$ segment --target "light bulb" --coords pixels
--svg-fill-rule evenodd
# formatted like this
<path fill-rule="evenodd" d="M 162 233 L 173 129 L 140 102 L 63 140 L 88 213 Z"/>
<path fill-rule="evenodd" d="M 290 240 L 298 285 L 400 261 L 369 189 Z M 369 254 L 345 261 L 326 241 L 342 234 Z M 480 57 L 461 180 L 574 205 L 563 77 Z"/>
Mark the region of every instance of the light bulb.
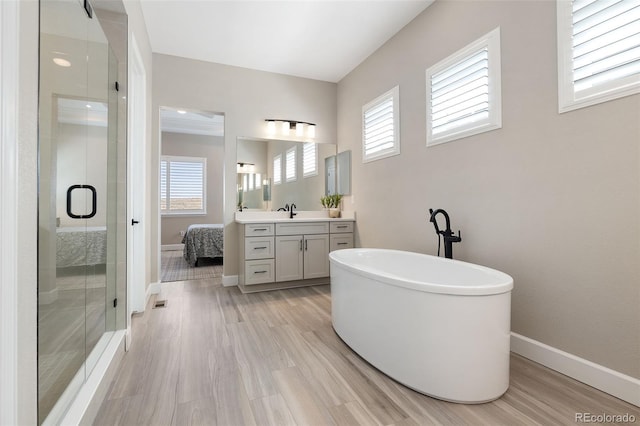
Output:
<path fill-rule="evenodd" d="M 300 137 L 304 136 L 304 123 L 302 123 L 298 122 L 297 124 L 296 122 L 296 136 Z"/>
<path fill-rule="evenodd" d="M 290 122 L 288 121 L 283 121 L 282 124 L 282 134 L 287 135 L 289 134 L 290 128 Z"/>
<path fill-rule="evenodd" d="M 275 121 L 267 121 L 267 133 L 270 135 L 275 135 L 276 131 L 276 125 Z"/>
<path fill-rule="evenodd" d="M 310 138 L 315 138 L 315 134 L 316 126 L 314 125 L 308 125 L 307 128 L 307 136 Z"/>

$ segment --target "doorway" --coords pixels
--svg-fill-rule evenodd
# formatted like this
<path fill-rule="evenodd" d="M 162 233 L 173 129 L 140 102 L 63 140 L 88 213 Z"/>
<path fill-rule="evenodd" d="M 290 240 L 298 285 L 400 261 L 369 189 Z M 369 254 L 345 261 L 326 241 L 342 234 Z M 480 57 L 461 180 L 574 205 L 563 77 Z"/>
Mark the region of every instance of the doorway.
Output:
<path fill-rule="evenodd" d="M 223 237 L 224 229 L 224 201 L 223 192 L 224 170 L 224 114 L 169 107 L 162 107 L 160 111 L 161 136 L 160 143 L 160 210 L 161 282 L 168 282 L 198 279 L 209 279 L 222 276 L 222 265 L 224 257 Z"/>

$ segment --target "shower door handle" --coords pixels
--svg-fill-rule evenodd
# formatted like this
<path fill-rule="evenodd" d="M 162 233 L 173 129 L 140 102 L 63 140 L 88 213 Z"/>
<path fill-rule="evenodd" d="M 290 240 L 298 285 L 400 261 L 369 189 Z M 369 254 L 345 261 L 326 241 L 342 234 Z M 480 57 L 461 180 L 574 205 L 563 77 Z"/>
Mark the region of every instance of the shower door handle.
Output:
<path fill-rule="evenodd" d="M 67 192 L 66 203 L 66 211 L 68 216 L 75 219 L 87 219 L 91 218 L 95 216 L 97 211 L 97 193 L 95 187 L 88 185 L 73 185 L 68 188 Z M 92 195 L 92 208 L 90 213 L 86 215 L 77 215 L 72 212 L 72 192 L 77 189 L 87 189 L 91 191 Z"/>
<path fill-rule="evenodd" d="M 139 224 L 140 222 L 134 219 L 133 220 L 132 218 L 131 223 L 132 226 L 136 224 Z"/>

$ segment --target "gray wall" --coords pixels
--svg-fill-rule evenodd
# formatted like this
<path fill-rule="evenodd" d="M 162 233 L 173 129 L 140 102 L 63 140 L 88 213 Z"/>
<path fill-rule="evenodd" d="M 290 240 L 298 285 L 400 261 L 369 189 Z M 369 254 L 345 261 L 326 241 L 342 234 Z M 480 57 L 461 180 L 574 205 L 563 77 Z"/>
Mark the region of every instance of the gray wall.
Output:
<path fill-rule="evenodd" d="M 207 159 L 206 181 L 206 215 L 172 216 L 161 216 L 161 245 L 180 244 L 182 239 L 179 231 L 186 231 L 189 225 L 206 223 L 208 224 L 223 223 L 223 197 L 224 155 L 224 138 L 216 136 L 206 136 L 166 132 L 162 132 L 161 142 L 162 146 L 161 155 L 196 157 L 203 157 Z"/>
<path fill-rule="evenodd" d="M 224 245 L 225 249 L 224 276 L 233 276 L 238 274 L 237 240 L 238 235 L 234 217 L 236 206 L 236 137 L 263 138 L 267 136 L 264 120 L 268 118 L 281 118 L 316 123 L 316 142 L 336 143 L 336 84 L 194 60 L 159 54 L 153 54 L 153 125 L 152 158 L 148 168 L 153 172 L 151 186 L 151 212 L 158 212 L 159 124 L 159 108 L 162 106 L 225 113 L 225 135 L 224 222 L 225 226 Z M 152 233 L 150 238 L 151 280 L 157 282 L 159 269 L 158 255 L 160 243 L 159 236 Z M 151 229 L 158 229 L 158 215 L 151 213 Z"/>
<path fill-rule="evenodd" d="M 436 2 L 338 84 L 338 151 L 353 150 L 353 195 L 342 202 L 347 209 L 358 211 L 358 246 L 396 248 L 435 254 L 438 240 L 427 217 L 429 208 L 444 208 L 450 213 L 455 230 L 462 229 L 463 242 L 454 246 L 454 257 L 503 270 L 513 276 L 512 330 L 518 333 L 634 377 L 640 378 L 640 279 L 639 266 L 640 177 L 639 173 L 640 99 L 637 95 L 558 115 L 557 96 L 556 35 L 555 2 L 532 1 Z M 502 55 L 503 128 L 430 148 L 425 148 L 425 69 L 493 29 L 502 27 Z M 361 106 L 398 83 L 400 87 L 401 155 L 363 165 L 361 153 Z"/>

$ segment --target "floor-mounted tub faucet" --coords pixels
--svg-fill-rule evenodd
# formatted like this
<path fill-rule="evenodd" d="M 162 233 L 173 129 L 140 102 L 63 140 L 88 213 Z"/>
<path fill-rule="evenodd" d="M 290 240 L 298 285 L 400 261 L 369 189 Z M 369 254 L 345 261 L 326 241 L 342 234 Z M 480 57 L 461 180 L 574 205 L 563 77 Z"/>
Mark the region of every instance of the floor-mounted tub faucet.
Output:
<path fill-rule="evenodd" d="M 450 220 L 449 216 L 446 211 L 442 209 L 438 209 L 434 211 L 433 209 L 429 209 L 430 216 L 430 220 L 434 225 L 436 232 L 438 236 L 438 257 L 440 254 L 440 235 L 442 235 L 444 240 L 445 250 L 445 257 L 452 259 L 453 253 L 452 247 L 453 243 L 462 241 L 461 236 L 459 230 L 457 236 L 453 234 L 450 225 Z M 436 216 L 441 213 L 445 217 L 446 229 L 443 231 L 440 230 L 437 223 Z"/>

